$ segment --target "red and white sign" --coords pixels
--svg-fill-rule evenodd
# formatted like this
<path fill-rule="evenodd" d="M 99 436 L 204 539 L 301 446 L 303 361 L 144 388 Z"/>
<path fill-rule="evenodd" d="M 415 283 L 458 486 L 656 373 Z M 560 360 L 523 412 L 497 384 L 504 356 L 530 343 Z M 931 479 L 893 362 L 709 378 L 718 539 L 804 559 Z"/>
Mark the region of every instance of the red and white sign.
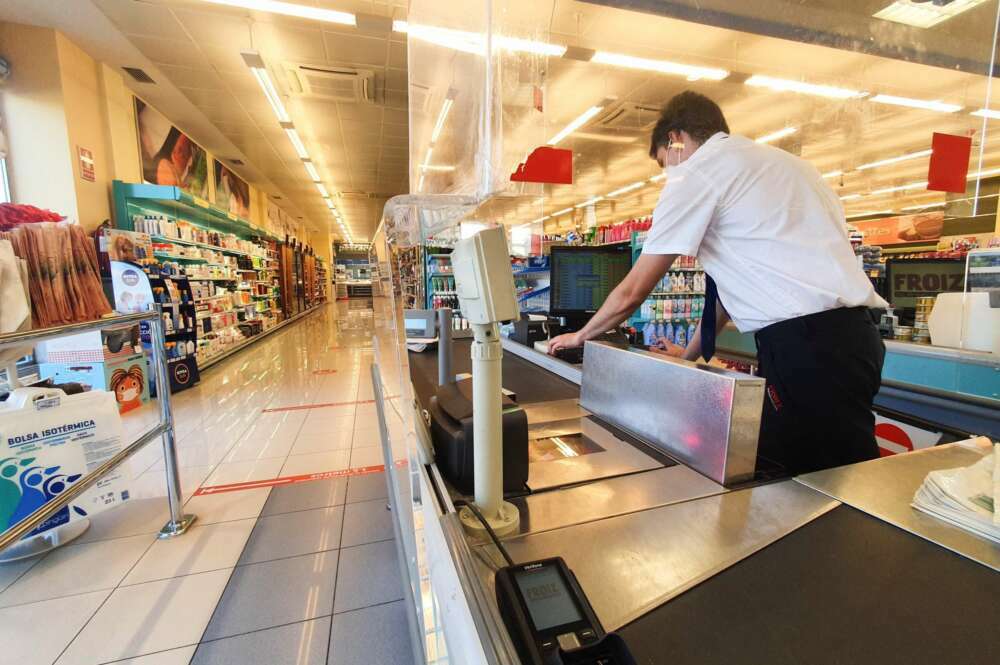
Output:
<path fill-rule="evenodd" d="M 901 422 L 875 413 L 876 419 L 875 434 L 881 457 L 902 453 L 934 446 L 942 439 L 942 433 L 930 431 Z"/>
<path fill-rule="evenodd" d="M 80 170 L 80 176 L 83 181 L 96 182 L 95 164 L 92 152 L 88 149 L 78 146 L 78 155 Z"/>

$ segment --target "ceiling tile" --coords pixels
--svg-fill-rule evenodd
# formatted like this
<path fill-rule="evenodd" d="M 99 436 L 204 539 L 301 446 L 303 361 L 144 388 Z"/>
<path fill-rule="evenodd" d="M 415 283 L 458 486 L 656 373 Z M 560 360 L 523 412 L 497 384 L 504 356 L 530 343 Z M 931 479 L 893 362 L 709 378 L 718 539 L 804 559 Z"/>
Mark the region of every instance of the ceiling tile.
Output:
<path fill-rule="evenodd" d="M 384 79 L 386 89 L 407 90 L 408 82 L 408 75 L 407 70 L 403 69 L 389 68 L 385 70 Z"/>
<path fill-rule="evenodd" d="M 180 23 L 176 20 L 168 7 L 146 3 L 140 3 L 133 0 L 96 0 L 98 7 L 127 35 L 154 35 L 162 38 L 182 40 L 186 39 L 187 35 Z"/>
<path fill-rule="evenodd" d="M 387 60 L 387 40 L 383 38 L 377 38 L 347 34 L 336 34 L 324 30 L 324 37 L 327 59 L 333 62 L 347 63 L 358 66 L 362 65 L 382 67 L 386 66 Z"/>
<path fill-rule="evenodd" d="M 310 61 L 320 63 L 325 62 L 326 54 L 322 32 L 318 28 L 310 29 L 297 28 L 285 25 L 259 23 L 254 26 L 254 40 L 255 48 L 260 51 L 265 60 L 273 66 L 279 61 Z"/>
<path fill-rule="evenodd" d="M 403 69 L 407 68 L 407 45 L 403 43 L 390 42 L 389 47 L 389 53 L 388 66 L 390 67 Z"/>
<path fill-rule="evenodd" d="M 206 68 L 200 69 L 163 65 L 158 65 L 158 69 L 164 73 L 175 86 L 183 88 L 192 88 L 218 90 L 224 90 L 223 81 L 218 74 Z"/>
<path fill-rule="evenodd" d="M 173 65 L 196 68 L 203 68 L 207 66 L 207 61 L 188 39 L 179 40 L 163 39 L 157 37 L 139 36 L 130 36 L 130 41 L 148 58 L 158 64 Z"/>
<path fill-rule="evenodd" d="M 174 14 L 198 45 L 214 45 L 238 51 L 251 48 L 251 23 L 237 14 L 226 11 L 201 11 L 179 8 L 174 10 Z"/>

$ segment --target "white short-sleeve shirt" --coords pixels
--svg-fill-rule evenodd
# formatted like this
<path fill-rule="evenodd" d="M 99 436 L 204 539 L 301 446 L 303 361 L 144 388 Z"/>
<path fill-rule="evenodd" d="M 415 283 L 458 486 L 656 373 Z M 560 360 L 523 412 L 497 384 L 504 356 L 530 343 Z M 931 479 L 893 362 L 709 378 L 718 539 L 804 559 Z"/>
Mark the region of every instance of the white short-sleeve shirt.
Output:
<path fill-rule="evenodd" d="M 718 287 L 721 302 L 740 332 L 751 332 L 791 318 L 842 307 L 887 307 L 887 303 L 876 292 L 857 261 L 848 239 L 843 209 L 837 196 L 811 164 L 778 148 L 755 143 L 745 137 L 716 133 L 682 164 L 671 169 L 653 214 L 653 223 L 642 252 L 697 256 Z"/>

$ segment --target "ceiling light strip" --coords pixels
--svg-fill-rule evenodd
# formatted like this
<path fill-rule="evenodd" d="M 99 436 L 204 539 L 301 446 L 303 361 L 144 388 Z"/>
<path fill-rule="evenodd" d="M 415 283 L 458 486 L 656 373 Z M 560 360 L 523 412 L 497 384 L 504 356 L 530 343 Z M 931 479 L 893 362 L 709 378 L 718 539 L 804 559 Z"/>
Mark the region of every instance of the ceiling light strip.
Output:
<path fill-rule="evenodd" d="M 832 178 L 844 175 L 844 170 L 834 170 L 822 174 L 822 178 Z"/>
<path fill-rule="evenodd" d="M 722 69 L 696 66 L 669 61 L 642 58 L 621 54 L 601 51 L 597 51 L 591 59 L 591 62 L 632 69 L 655 71 L 660 73 L 681 76 L 693 81 L 703 79 L 718 81 L 727 78 L 731 72 Z"/>
<path fill-rule="evenodd" d="M 601 196 L 597 196 L 590 199 L 581 203 L 575 205 L 574 207 L 578 209 L 586 207 L 595 204 L 605 198 Z"/>
<path fill-rule="evenodd" d="M 357 26 L 356 15 L 346 12 L 303 5 L 273 0 L 201 0 L 207 3 L 264 12 L 345 25 Z"/>
<path fill-rule="evenodd" d="M 754 75 L 745 81 L 746 85 L 757 87 L 765 87 L 777 92 L 793 92 L 837 99 L 846 99 L 865 97 L 867 92 L 833 86 L 814 84 L 801 81 L 777 78 L 760 75 Z"/>
<path fill-rule="evenodd" d="M 572 212 L 575 208 L 571 206 L 553 213 L 552 212 L 551 217 L 557 217 L 562 215 L 568 213 Z"/>
<path fill-rule="evenodd" d="M 313 182 L 318 183 L 322 181 L 316 169 L 314 164 L 310 161 L 304 159 L 303 163 L 306 170 Z"/>
<path fill-rule="evenodd" d="M 607 197 L 611 198 L 619 196 L 623 194 L 640 188 L 646 185 L 647 183 L 644 179 L 643 181 L 639 181 L 623 187 L 608 193 Z"/>
<path fill-rule="evenodd" d="M 289 127 L 284 130 L 297 154 L 300 159 L 307 160 L 309 159 L 309 155 L 300 137 L 294 128 Z"/>
<path fill-rule="evenodd" d="M 449 98 L 446 98 L 438 115 L 431 137 L 431 144 L 436 143 L 440 136 L 445 122 L 453 104 L 453 99 Z"/>
<path fill-rule="evenodd" d="M 944 113 L 954 113 L 964 108 L 960 105 L 944 103 L 938 100 L 925 100 L 882 94 L 878 94 L 870 98 L 872 102 L 905 107 Z"/>
<path fill-rule="evenodd" d="M 786 127 L 762 136 L 754 140 L 758 143 L 768 143 L 792 135 L 798 131 L 798 127 Z"/>
<path fill-rule="evenodd" d="M 897 157 L 889 158 L 861 165 L 855 168 L 860 171 L 866 170 L 913 159 L 930 156 L 934 152 L 930 149 L 902 155 Z"/>
<path fill-rule="evenodd" d="M 567 126 L 548 141 L 548 145 L 552 146 L 556 145 L 573 132 L 582 126 L 599 113 L 605 107 L 601 106 L 592 106 L 579 116 L 568 124 Z"/>
<path fill-rule="evenodd" d="M 1000 110 L 996 110 L 984 108 L 981 108 L 977 110 L 970 113 L 970 115 L 991 119 L 1000 119 Z"/>
<path fill-rule="evenodd" d="M 928 181 L 920 181 L 898 186 L 883 188 L 871 191 L 871 195 L 879 195 L 901 191 L 905 191 L 915 189 L 926 188 L 928 184 Z"/>

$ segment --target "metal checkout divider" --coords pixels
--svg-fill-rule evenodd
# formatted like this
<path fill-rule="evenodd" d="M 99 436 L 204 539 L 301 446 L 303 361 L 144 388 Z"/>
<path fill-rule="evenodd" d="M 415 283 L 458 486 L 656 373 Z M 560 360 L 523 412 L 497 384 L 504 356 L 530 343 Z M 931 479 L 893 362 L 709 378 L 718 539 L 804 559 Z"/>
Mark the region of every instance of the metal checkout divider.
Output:
<path fill-rule="evenodd" d="M 162 440 L 170 517 L 159 533 L 159 538 L 170 538 L 184 534 L 197 517 L 184 513 L 174 434 L 174 424 L 171 406 L 165 340 L 160 308 L 147 312 L 106 318 L 94 321 L 0 335 L 0 348 L 29 344 L 80 333 L 113 329 L 125 329 L 144 322 L 149 324 L 153 366 L 159 404 L 159 422 L 99 466 L 0 535 L 0 560 L 13 560 L 39 554 L 57 547 L 82 534 L 87 527 L 77 527 L 68 533 L 59 531 L 79 522 L 74 522 L 51 530 L 36 537 L 20 542 L 22 538 L 85 492 L 107 474 L 129 458 L 157 436 Z"/>

